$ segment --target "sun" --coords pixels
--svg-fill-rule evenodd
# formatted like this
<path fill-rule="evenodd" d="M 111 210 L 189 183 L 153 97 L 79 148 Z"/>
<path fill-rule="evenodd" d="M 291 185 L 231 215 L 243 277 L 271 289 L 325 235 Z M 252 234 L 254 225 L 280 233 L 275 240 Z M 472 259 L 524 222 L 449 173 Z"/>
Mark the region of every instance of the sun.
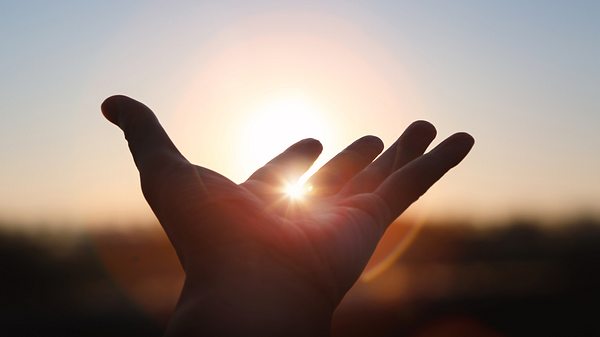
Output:
<path fill-rule="evenodd" d="M 290 199 L 295 200 L 301 200 L 312 190 L 312 186 L 306 184 L 301 180 L 293 183 L 289 183 L 285 184 L 284 188 L 284 192 Z"/>
<path fill-rule="evenodd" d="M 255 104 L 248 108 L 244 118 L 239 121 L 238 137 L 239 145 L 235 146 L 237 165 L 240 171 L 246 171 L 241 177 L 247 177 L 258 167 L 263 165 L 288 147 L 296 142 L 306 138 L 316 138 L 324 144 L 332 144 L 336 134 L 335 124 L 329 121 L 326 109 L 318 102 L 307 95 L 299 92 L 275 93 L 265 97 Z M 306 175 L 311 175 L 323 163 L 326 153 L 324 153 Z M 289 185 L 295 185 L 295 181 L 283 182 L 280 187 L 287 191 Z M 301 188 L 297 188 L 298 192 L 293 195 L 300 193 Z"/>

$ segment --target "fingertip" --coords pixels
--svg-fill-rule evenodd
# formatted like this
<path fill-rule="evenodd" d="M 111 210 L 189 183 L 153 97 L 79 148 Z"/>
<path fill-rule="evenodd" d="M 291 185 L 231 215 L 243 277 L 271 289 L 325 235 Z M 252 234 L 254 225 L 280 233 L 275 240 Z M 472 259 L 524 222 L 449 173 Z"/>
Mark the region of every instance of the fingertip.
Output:
<path fill-rule="evenodd" d="M 101 109 L 104 116 L 110 121 L 125 131 L 132 126 L 130 125 L 142 123 L 149 125 L 154 124 L 159 124 L 152 110 L 142 103 L 129 97 L 122 95 L 114 95 L 107 98 L 101 105 Z"/>
<path fill-rule="evenodd" d="M 464 132 L 460 132 L 452 135 L 445 140 L 436 147 L 431 153 L 437 153 L 441 155 L 445 160 L 449 168 L 453 167 L 462 161 L 468 154 L 472 148 L 474 144 L 474 138 L 469 134 Z"/>
<path fill-rule="evenodd" d="M 468 152 L 473 146 L 475 141 L 473 136 L 465 132 L 459 132 L 454 134 L 450 137 L 453 141 L 456 146 L 459 146 L 463 148 Z"/>
<path fill-rule="evenodd" d="M 454 136 L 458 138 L 463 142 L 466 144 L 470 144 L 471 146 L 474 144 L 475 140 L 473 136 L 468 133 L 464 132 L 459 132 L 454 134 Z"/>
<path fill-rule="evenodd" d="M 123 95 L 114 95 L 107 98 L 102 102 L 101 106 L 101 110 L 105 118 L 115 125 L 119 125 L 119 116 L 122 110 L 122 107 L 129 101 L 133 101 L 133 99 Z"/>
<path fill-rule="evenodd" d="M 302 146 L 303 149 L 306 149 L 312 152 L 320 154 L 323 150 L 323 146 L 319 140 L 312 138 L 306 138 L 295 144 L 298 146 Z"/>
<path fill-rule="evenodd" d="M 367 135 L 362 137 L 358 140 L 359 142 L 369 144 L 373 149 L 375 152 L 380 153 L 384 148 L 384 144 L 382 140 L 378 137 L 373 135 Z"/>
<path fill-rule="evenodd" d="M 421 137 L 432 140 L 436 137 L 437 133 L 435 126 L 431 123 L 427 121 L 423 120 L 417 120 L 410 125 L 407 129 L 412 133 L 418 134 Z"/>

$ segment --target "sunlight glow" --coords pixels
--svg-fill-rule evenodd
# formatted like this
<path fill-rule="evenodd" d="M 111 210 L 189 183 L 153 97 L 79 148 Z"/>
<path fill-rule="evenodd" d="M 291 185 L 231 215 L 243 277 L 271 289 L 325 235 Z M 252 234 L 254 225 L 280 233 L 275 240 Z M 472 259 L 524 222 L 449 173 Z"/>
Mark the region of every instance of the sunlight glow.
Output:
<path fill-rule="evenodd" d="M 245 176 L 271 159 L 289 146 L 303 139 L 311 137 L 319 140 L 324 143 L 332 144 L 335 133 L 335 125 L 329 122 L 323 108 L 308 96 L 300 92 L 288 92 L 275 93 L 265 97 L 248 110 L 244 119 L 240 122 L 238 166 L 248 172 Z M 314 166 L 306 175 L 311 175 L 316 168 Z M 320 164 L 318 159 L 316 166 Z"/>
<path fill-rule="evenodd" d="M 308 193 L 312 190 L 312 186 L 310 185 L 306 185 L 303 180 L 299 180 L 298 182 L 286 184 L 285 188 L 284 189 L 285 194 L 290 198 L 295 200 L 299 200 L 303 198 Z"/>

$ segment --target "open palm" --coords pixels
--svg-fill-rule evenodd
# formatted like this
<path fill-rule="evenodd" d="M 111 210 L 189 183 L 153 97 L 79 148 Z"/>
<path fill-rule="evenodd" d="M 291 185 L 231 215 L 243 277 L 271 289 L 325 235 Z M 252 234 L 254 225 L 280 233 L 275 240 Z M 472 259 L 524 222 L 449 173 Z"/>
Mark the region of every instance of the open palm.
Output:
<path fill-rule="evenodd" d="M 142 188 L 145 197 L 167 233 L 179 257 L 186 274 L 185 286 L 170 328 L 172 335 L 184 335 L 190 331 L 233 332 L 240 327 L 224 327 L 217 321 L 239 315 L 244 323 L 245 334 L 250 335 L 248 326 L 269 326 L 270 332 L 277 335 L 278 325 L 291 314 L 306 327 L 309 321 L 317 325 L 327 325 L 334 309 L 359 276 L 388 225 L 445 173 L 463 159 L 473 145 L 472 137 L 464 133 L 454 134 L 425 155 L 424 151 L 435 137 L 435 128 L 427 122 L 419 121 L 409 126 L 399 139 L 380 156 L 384 144 L 377 137 L 369 136 L 358 139 L 323 166 L 306 184 L 311 188 L 302 198 L 294 199 L 283 193 L 284 184 L 296 181 L 314 162 L 322 150 L 321 144 L 315 139 L 305 139 L 293 145 L 254 173 L 247 181 L 238 185 L 214 171 L 189 163 L 175 147 L 150 109 L 143 104 L 123 96 L 112 96 L 101 105 L 104 115 L 123 130 L 140 173 Z M 208 303 L 214 310 L 202 310 Z"/>

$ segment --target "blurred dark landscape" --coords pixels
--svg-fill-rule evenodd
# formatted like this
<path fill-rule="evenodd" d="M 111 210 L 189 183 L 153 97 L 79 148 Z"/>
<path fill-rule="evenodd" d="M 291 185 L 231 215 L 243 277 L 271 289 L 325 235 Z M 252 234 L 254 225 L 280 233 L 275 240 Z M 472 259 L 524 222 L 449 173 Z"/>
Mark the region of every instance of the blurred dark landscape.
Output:
<path fill-rule="evenodd" d="M 600 336 L 600 320 L 596 310 L 600 301 L 600 221 L 592 218 L 580 218 L 551 226 L 525 220 L 490 226 L 449 223 L 425 224 L 412 244 L 389 268 L 370 280 L 360 279 L 336 313 L 334 331 L 337 336 Z M 31 232 L 5 230 L 0 235 L 0 322 L 3 336 L 160 336 L 177 299 L 182 280 L 182 273 L 172 249 L 158 226 L 154 224 L 143 229 L 66 233 L 55 230 Z M 396 223 L 387 234 L 372 263 L 376 265 L 403 238 L 410 224 Z"/>

